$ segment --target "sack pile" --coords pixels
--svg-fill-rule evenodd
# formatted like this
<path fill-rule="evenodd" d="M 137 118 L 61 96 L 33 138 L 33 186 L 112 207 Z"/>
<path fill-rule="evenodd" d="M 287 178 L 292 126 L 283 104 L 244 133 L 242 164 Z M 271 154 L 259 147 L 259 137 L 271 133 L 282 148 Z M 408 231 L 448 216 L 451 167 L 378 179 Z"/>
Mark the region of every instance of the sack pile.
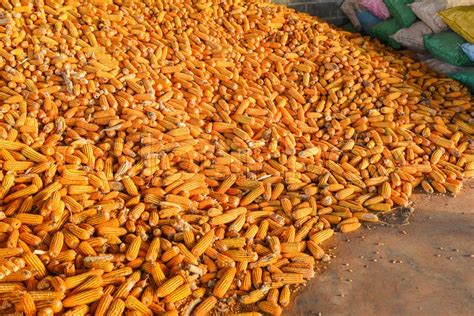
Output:
<path fill-rule="evenodd" d="M 445 74 L 462 82 L 474 92 L 474 0 L 346 0 L 340 8 L 350 17 L 351 23 L 356 30 L 376 38 L 395 49 L 407 49 L 421 55 L 428 65 L 433 65 L 432 69 L 440 73 Z"/>

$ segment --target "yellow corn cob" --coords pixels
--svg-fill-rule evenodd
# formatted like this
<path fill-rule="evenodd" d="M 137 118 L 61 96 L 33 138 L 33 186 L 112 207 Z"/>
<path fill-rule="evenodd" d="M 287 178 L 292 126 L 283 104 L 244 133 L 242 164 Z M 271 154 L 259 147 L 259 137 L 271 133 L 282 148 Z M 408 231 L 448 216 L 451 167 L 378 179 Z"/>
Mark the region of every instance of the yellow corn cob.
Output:
<path fill-rule="evenodd" d="M 428 181 L 424 180 L 421 183 L 421 185 L 424 191 L 430 194 L 433 194 L 434 193 L 434 189 L 433 188 Z"/>
<path fill-rule="evenodd" d="M 372 205 L 377 204 L 384 201 L 384 197 L 381 195 L 377 195 L 379 196 L 376 196 L 367 200 L 363 203 L 365 205 L 363 206 L 368 206 Z"/>
<path fill-rule="evenodd" d="M 256 235 L 257 234 L 259 229 L 258 226 L 254 225 L 250 225 L 244 235 L 245 238 L 248 239 L 253 239 Z"/>
<path fill-rule="evenodd" d="M 92 193 L 96 191 L 96 190 L 93 186 L 85 185 L 70 185 L 68 188 L 68 193 L 72 195 L 78 195 L 86 193 Z"/>
<path fill-rule="evenodd" d="M 187 225 L 184 229 L 183 234 L 183 239 L 186 246 L 186 247 L 191 248 L 195 245 L 195 236 L 193 231 Z"/>
<path fill-rule="evenodd" d="M 24 147 L 23 147 L 21 151 L 24 156 L 28 159 L 38 163 L 47 161 L 48 158 L 45 156 L 39 153 L 30 147 L 26 146 Z"/>
<path fill-rule="evenodd" d="M 59 299 L 60 300 L 64 297 L 64 293 L 59 292 L 47 291 L 29 291 L 29 293 L 35 302 L 36 301 L 42 301 Z"/>
<path fill-rule="evenodd" d="M 389 183 L 390 182 L 385 182 L 382 184 L 381 191 L 381 196 L 385 199 L 389 199 L 391 195 L 392 191 L 392 189 Z"/>
<path fill-rule="evenodd" d="M 125 302 L 125 303 L 127 307 L 128 308 L 135 311 L 139 311 L 141 314 L 148 315 L 153 315 L 153 312 L 144 304 L 136 298 L 132 296 L 128 296 Z"/>
<path fill-rule="evenodd" d="M 265 192 L 265 189 L 263 185 L 259 185 L 259 186 L 252 190 L 245 196 L 241 199 L 240 204 L 242 206 L 246 206 L 250 204 L 254 201 Z"/>
<path fill-rule="evenodd" d="M 318 232 L 311 236 L 311 239 L 314 243 L 319 244 L 332 237 L 335 231 L 329 228 Z"/>
<path fill-rule="evenodd" d="M 284 285 L 281 290 L 280 293 L 279 300 L 279 304 L 284 307 L 288 306 L 290 302 L 290 297 L 291 293 L 290 290 L 289 285 Z"/>
<path fill-rule="evenodd" d="M 448 191 L 454 194 L 455 194 L 459 193 L 462 187 L 462 183 L 452 183 L 446 182 L 444 185 Z"/>
<path fill-rule="evenodd" d="M 359 222 L 355 223 L 349 223 L 341 225 L 340 229 L 342 231 L 340 232 L 347 233 L 356 230 L 361 226 L 361 223 L 357 223 Z"/>
<path fill-rule="evenodd" d="M 209 314 L 217 303 L 217 299 L 213 296 L 209 296 L 200 303 L 193 311 L 194 315 L 197 316 L 204 316 Z"/>
<path fill-rule="evenodd" d="M 305 246 L 305 242 L 284 242 L 286 243 L 281 243 L 281 252 L 284 253 L 298 253 L 302 251 Z"/>
<path fill-rule="evenodd" d="M 365 183 L 368 186 L 376 186 L 381 184 L 387 181 L 388 181 L 388 177 L 384 176 L 379 176 L 381 177 L 374 177 L 366 180 Z"/>
<path fill-rule="evenodd" d="M 55 257 L 57 257 L 61 251 L 62 248 L 64 243 L 64 234 L 60 231 L 59 231 L 55 233 L 50 244 L 49 249 L 49 255 L 54 258 Z"/>
<path fill-rule="evenodd" d="M 261 267 L 256 267 L 251 271 L 252 285 L 256 288 L 260 288 L 260 285 L 261 287 L 263 280 L 262 282 L 263 271 Z"/>
<path fill-rule="evenodd" d="M 293 218 L 296 220 L 301 219 L 312 214 L 313 214 L 314 211 L 313 208 L 309 207 L 305 208 L 300 208 L 296 210 L 292 213 Z"/>
<path fill-rule="evenodd" d="M 156 293 L 158 297 L 164 297 L 170 294 L 183 284 L 185 280 L 182 276 L 178 275 L 173 277 L 165 282 L 157 289 Z"/>
<path fill-rule="evenodd" d="M 267 295 L 267 296 L 266 300 L 273 303 L 278 304 L 279 293 L 278 289 L 274 288 L 270 289 Z"/>
<path fill-rule="evenodd" d="M 21 198 L 30 196 L 34 194 L 38 191 L 38 187 L 36 185 L 32 184 L 33 185 L 28 186 L 9 195 L 4 198 L 4 203 L 5 203 Z"/>
<path fill-rule="evenodd" d="M 46 275 L 46 268 L 43 263 L 37 255 L 30 252 L 26 252 L 23 257 L 27 265 L 31 266 L 32 268 L 36 270 L 37 275 L 40 277 L 45 277 Z"/>
<path fill-rule="evenodd" d="M 28 292 L 24 292 L 21 296 L 20 303 L 23 309 L 24 314 L 27 316 L 31 316 L 36 315 L 36 308 L 34 300 Z"/>
<path fill-rule="evenodd" d="M 280 274 L 273 274 L 272 277 L 273 281 L 277 282 L 281 282 L 284 284 L 297 284 L 304 283 L 303 275 L 295 273 L 282 273 Z"/>
<path fill-rule="evenodd" d="M 23 214 L 18 214 L 14 217 L 18 220 L 23 224 L 26 225 L 38 225 L 43 223 L 43 219 L 44 219 L 42 215 L 31 214 L 21 213 Z"/>
<path fill-rule="evenodd" d="M 54 289 L 59 292 L 64 292 L 67 290 L 65 282 L 63 278 L 61 277 L 53 277 L 50 282 Z"/>
<path fill-rule="evenodd" d="M 160 248 L 160 239 L 159 237 L 155 237 L 151 242 L 148 249 L 145 257 L 147 261 L 152 262 L 156 261 L 157 257 L 158 259 Z"/>
<path fill-rule="evenodd" d="M 339 228 L 343 225 L 347 224 L 358 223 L 359 221 L 357 217 L 351 217 L 347 218 L 338 223 L 337 226 Z"/>
<path fill-rule="evenodd" d="M 153 279 L 157 285 L 161 285 L 166 279 L 165 275 L 159 264 L 160 263 L 154 263 L 152 264 L 151 273 Z"/>
<path fill-rule="evenodd" d="M 14 171 L 16 172 L 28 170 L 30 168 L 34 165 L 34 163 L 30 161 L 5 161 L 3 164 L 3 169 L 6 171 Z"/>
<path fill-rule="evenodd" d="M 184 284 L 178 288 L 170 294 L 165 297 L 164 301 L 167 303 L 174 303 L 182 300 L 192 294 L 192 292 L 189 284 Z"/>
<path fill-rule="evenodd" d="M 98 288 L 94 289 L 85 291 L 66 297 L 63 302 L 64 307 L 71 307 L 78 306 L 84 304 L 89 304 L 93 302 L 97 301 L 102 297 L 103 293 L 103 289 L 101 288 Z"/>
<path fill-rule="evenodd" d="M 311 240 L 307 242 L 307 246 L 314 258 L 318 260 L 322 259 L 322 258 L 325 253 L 323 249 L 316 243 L 313 241 Z"/>
<path fill-rule="evenodd" d="M 114 294 L 114 298 L 124 298 L 128 296 L 131 287 L 132 289 L 139 280 L 141 275 L 141 271 L 135 271 L 121 284 Z"/>
<path fill-rule="evenodd" d="M 275 236 L 271 236 L 268 240 L 268 242 L 273 253 L 277 253 L 278 254 L 281 250 L 281 243 L 279 239 Z"/>
<path fill-rule="evenodd" d="M 224 297 L 227 292 L 232 284 L 233 281 L 236 273 L 236 268 L 231 267 L 233 268 L 226 268 L 223 273 L 223 274 L 219 280 L 215 285 L 214 287 L 213 294 L 215 297 L 220 298 Z"/>
<path fill-rule="evenodd" d="M 390 211 L 391 207 L 391 205 L 387 203 L 376 203 L 378 204 L 373 204 L 369 206 L 368 206 L 371 210 L 376 211 L 386 212 Z"/>
<path fill-rule="evenodd" d="M 257 260 L 259 258 L 258 257 L 257 253 L 253 252 L 248 252 L 242 249 L 233 249 L 225 251 L 224 250 L 223 254 L 228 257 L 237 262 L 244 261 L 252 262 Z"/>
<path fill-rule="evenodd" d="M 313 225 L 314 224 L 310 222 L 316 222 L 316 219 L 314 218 L 305 222 L 305 223 L 301 229 L 296 232 L 294 239 L 295 242 L 303 241 L 304 238 L 305 240 L 308 234 L 309 234 L 310 230 Z"/>
<path fill-rule="evenodd" d="M 446 150 L 443 148 L 437 148 L 432 154 L 430 158 L 430 160 L 431 164 L 436 165 L 440 160 L 442 156 L 445 152 Z"/>
<path fill-rule="evenodd" d="M 248 304 L 252 304 L 257 302 L 263 299 L 267 295 L 269 288 L 265 288 L 261 289 L 258 289 L 253 291 L 248 294 L 243 296 L 240 298 L 240 302 L 247 305 Z"/>
<path fill-rule="evenodd" d="M 129 246 L 126 253 L 126 258 L 128 261 L 132 261 L 136 259 L 138 255 L 142 241 L 141 237 L 139 236 L 135 236 Z"/>
<path fill-rule="evenodd" d="M 276 303 L 268 301 L 263 301 L 258 303 L 258 306 L 261 311 L 267 314 L 278 316 L 281 315 L 282 312 L 282 308 Z"/>
<path fill-rule="evenodd" d="M 94 272 L 93 271 L 80 274 L 69 277 L 68 276 L 65 280 L 66 288 L 69 289 L 75 288 L 77 286 L 82 283 L 92 275 L 102 275 L 103 273 L 103 271 L 98 271 L 98 270 Z"/>
<path fill-rule="evenodd" d="M 278 199 L 284 190 L 284 185 L 281 183 L 277 183 L 272 190 L 272 193 L 271 200 L 274 201 Z"/>
<path fill-rule="evenodd" d="M 247 210 L 245 207 L 241 207 L 234 209 L 230 210 L 223 214 L 212 218 L 209 223 L 212 225 L 220 225 L 228 223 L 234 221 L 238 216 L 246 214 Z"/>
<path fill-rule="evenodd" d="M 443 194 L 446 193 L 446 189 L 444 185 L 442 183 L 435 181 L 434 180 L 431 184 L 434 189 L 438 192 Z"/>
<path fill-rule="evenodd" d="M 215 232 L 213 228 L 201 237 L 196 244 L 192 249 L 191 252 L 194 256 L 199 257 L 205 252 L 207 248 L 209 248 L 212 244 L 214 240 Z"/>
<path fill-rule="evenodd" d="M 138 189 L 135 184 L 130 177 L 126 176 L 122 178 L 122 181 L 124 185 L 125 189 L 129 195 L 134 196 L 140 195 L 139 194 Z"/>
<path fill-rule="evenodd" d="M 119 316 L 123 315 L 123 311 L 124 311 L 126 306 L 124 301 L 120 299 L 116 299 L 111 302 L 110 307 L 107 312 L 107 315 L 115 316 Z"/>
<path fill-rule="evenodd" d="M 336 199 L 341 200 L 347 199 L 350 196 L 355 192 L 354 188 L 350 187 L 338 191 L 335 195 Z"/>
<path fill-rule="evenodd" d="M 262 220 L 259 227 L 256 235 L 255 238 L 260 240 L 264 240 L 267 236 L 269 224 L 268 220 Z"/>
<path fill-rule="evenodd" d="M 329 168 L 330 169 L 336 173 L 342 175 L 344 174 L 344 169 L 333 161 L 331 160 L 330 159 L 327 163 Z"/>
<path fill-rule="evenodd" d="M 244 237 L 236 237 L 238 238 L 233 238 L 218 240 L 215 243 L 216 248 L 219 249 L 225 250 L 233 248 L 241 248 L 245 246 L 246 240 Z"/>
<path fill-rule="evenodd" d="M 449 149 L 454 148 L 455 146 L 454 142 L 452 140 L 444 138 L 434 134 L 431 134 L 429 138 L 433 143 L 444 148 Z"/>
<path fill-rule="evenodd" d="M 66 312 L 63 314 L 66 316 L 85 316 L 89 310 L 89 306 L 85 305 L 81 305 L 70 309 Z"/>
<path fill-rule="evenodd" d="M 87 290 L 99 288 L 103 283 L 103 279 L 102 276 L 98 275 L 92 275 L 88 278 L 82 283 L 74 289 L 72 293 L 76 293 Z"/>
<path fill-rule="evenodd" d="M 179 248 L 180 252 L 184 257 L 184 261 L 190 264 L 198 265 L 198 262 L 196 258 L 187 248 L 184 244 L 180 243 L 176 246 Z"/>
<path fill-rule="evenodd" d="M 179 248 L 176 246 L 174 246 L 164 252 L 161 257 L 161 259 L 163 262 L 167 262 L 169 261 L 178 255 L 180 252 Z"/>

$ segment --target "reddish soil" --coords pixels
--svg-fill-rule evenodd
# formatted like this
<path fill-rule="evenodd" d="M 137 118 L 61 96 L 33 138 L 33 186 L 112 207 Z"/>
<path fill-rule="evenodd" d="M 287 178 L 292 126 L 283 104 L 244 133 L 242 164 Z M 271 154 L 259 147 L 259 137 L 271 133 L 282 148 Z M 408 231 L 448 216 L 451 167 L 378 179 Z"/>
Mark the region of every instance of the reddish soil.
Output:
<path fill-rule="evenodd" d="M 322 270 L 306 287 L 300 290 L 291 306 L 285 309 L 285 315 L 404 315 L 431 315 L 474 315 L 474 182 L 465 183 L 463 191 L 455 197 L 418 194 L 414 197 L 414 211 L 408 219 L 409 224 L 399 225 L 404 221 L 388 218 L 389 225 L 371 225 L 350 234 L 338 234 L 330 246 L 335 247 L 332 252 L 335 256 L 327 268 Z"/>

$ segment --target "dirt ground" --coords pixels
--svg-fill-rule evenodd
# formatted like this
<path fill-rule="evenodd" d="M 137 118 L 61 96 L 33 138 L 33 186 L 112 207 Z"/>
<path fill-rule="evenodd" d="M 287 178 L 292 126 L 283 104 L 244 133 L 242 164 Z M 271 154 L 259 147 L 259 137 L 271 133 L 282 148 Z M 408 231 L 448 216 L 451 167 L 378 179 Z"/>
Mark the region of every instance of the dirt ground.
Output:
<path fill-rule="evenodd" d="M 409 224 L 399 225 L 402 221 L 387 220 L 396 225 L 370 225 L 351 234 L 338 234 L 332 243 L 334 257 L 326 270 L 321 271 L 305 288 L 300 290 L 291 306 L 285 310 L 284 314 L 289 315 L 405 315 L 457 315 L 474 315 L 474 181 L 464 184 L 464 190 L 454 198 L 445 196 L 433 196 L 418 194 L 414 197 L 414 211 L 408 219 Z"/>

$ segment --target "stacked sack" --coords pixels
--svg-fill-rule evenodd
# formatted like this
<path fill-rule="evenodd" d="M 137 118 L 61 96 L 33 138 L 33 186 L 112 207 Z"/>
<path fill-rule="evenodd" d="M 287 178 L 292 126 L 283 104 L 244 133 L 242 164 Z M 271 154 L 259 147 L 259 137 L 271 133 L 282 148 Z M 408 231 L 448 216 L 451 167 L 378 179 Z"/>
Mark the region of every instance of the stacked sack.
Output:
<path fill-rule="evenodd" d="M 348 15 L 355 29 L 378 39 L 395 49 L 405 48 L 415 52 L 434 70 L 440 73 L 446 74 L 462 82 L 474 92 L 474 0 L 346 0 L 340 8 Z"/>

